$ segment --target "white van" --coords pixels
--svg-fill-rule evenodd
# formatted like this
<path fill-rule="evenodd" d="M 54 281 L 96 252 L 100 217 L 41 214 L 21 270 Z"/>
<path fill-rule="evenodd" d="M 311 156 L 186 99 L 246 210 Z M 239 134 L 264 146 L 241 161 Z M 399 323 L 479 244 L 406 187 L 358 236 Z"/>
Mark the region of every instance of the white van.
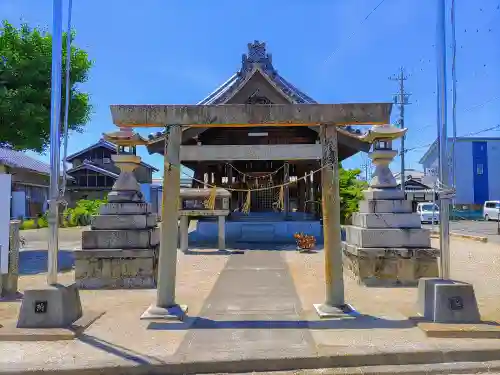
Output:
<path fill-rule="evenodd" d="M 498 220 L 500 215 L 500 201 L 486 201 L 484 204 L 483 210 L 483 214 L 484 220 L 488 221 L 493 220 Z"/>
<path fill-rule="evenodd" d="M 427 202 L 425 203 L 418 203 L 416 211 L 420 216 L 421 223 L 433 223 L 438 224 L 439 222 L 439 206 L 431 202 Z"/>

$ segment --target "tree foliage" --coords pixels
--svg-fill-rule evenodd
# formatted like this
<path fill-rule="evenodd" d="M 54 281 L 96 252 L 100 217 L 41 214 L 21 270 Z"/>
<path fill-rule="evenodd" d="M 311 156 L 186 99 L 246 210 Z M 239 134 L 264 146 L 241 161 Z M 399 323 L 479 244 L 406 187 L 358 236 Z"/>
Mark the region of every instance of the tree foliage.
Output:
<path fill-rule="evenodd" d="M 4 21 L 0 29 L 0 147 L 8 147 L 18 150 L 30 150 L 38 152 L 45 151 L 50 142 L 51 73 L 52 53 L 52 35 L 37 28 L 31 28 L 24 23 L 19 29 Z M 70 96 L 70 105 L 68 121 L 69 129 L 73 131 L 82 132 L 84 125 L 88 122 L 91 111 L 91 107 L 88 94 L 79 90 L 79 84 L 86 81 L 92 64 L 86 52 L 72 45 L 71 52 L 70 79 L 71 83 Z M 62 127 L 65 102 L 65 77 L 66 41 L 67 36 L 66 32 L 63 36 L 63 57 L 61 119 Z M 72 31 L 69 36 L 73 40 L 76 35 Z"/>
<path fill-rule="evenodd" d="M 344 223 L 349 220 L 353 213 L 358 211 L 359 207 L 359 203 L 363 198 L 362 191 L 368 187 L 368 184 L 364 181 L 358 180 L 357 178 L 360 174 L 362 170 L 356 169 L 347 170 L 339 166 L 339 183 L 341 203 L 341 221 Z"/>

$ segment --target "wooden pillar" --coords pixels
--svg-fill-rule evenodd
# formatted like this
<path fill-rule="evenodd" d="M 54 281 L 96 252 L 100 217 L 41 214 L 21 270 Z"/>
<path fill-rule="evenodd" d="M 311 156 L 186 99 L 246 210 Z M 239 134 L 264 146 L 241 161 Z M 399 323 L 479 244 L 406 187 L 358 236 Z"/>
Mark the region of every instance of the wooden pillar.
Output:
<path fill-rule="evenodd" d="M 180 250 L 184 252 L 188 251 L 188 247 L 189 217 L 187 216 L 181 216 L 180 219 L 180 225 L 179 229 L 180 233 Z"/>
<path fill-rule="evenodd" d="M 222 215 L 218 216 L 218 246 L 219 250 L 225 250 L 226 245 L 225 244 L 225 221 L 226 217 Z"/>
<path fill-rule="evenodd" d="M 286 218 L 288 216 L 290 207 L 289 206 L 289 186 L 285 184 L 284 189 L 284 212 Z M 288 162 L 285 162 L 284 167 L 284 174 L 283 183 L 286 184 L 289 182 L 289 166 Z"/>
<path fill-rule="evenodd" d="M 200 181 L 204 181 L 204 175 L 203 168 L 201 165 L 197 165 L 194 172 L 194 179 L 193 187 L 197 188 L 202 187 L 203 187 Z"/>
<path fill-rule="evenodd" d="M 175 298 L 176 271 L 177 261 L 178 231 L 178 217 L 180 185 L 180 149 L 182 134 L 182 128 L 178 125 L 173 125 L 168 128 L 169 133 L 168 140 L 165 145 L 165 151 L 162 204 L 162 215 L 160 249 L 158 263 L 157 298 L 156 303 L 151 306 L 141 317 L 143 319 L 183 319 L 187 307 L 177 305 Z"/>
<path fill-rule="evenodd" d="M 345 308 L 341 239 L 339 180 L 337 130 L 334 125 L 321 125 L 322 162 L 322 166 L 326 166 L 322 170 L 322 201 L 323 213 L 325 270 L 326 290 L 325 302 L 320 305 L 315 305 L 316 310 L 321 317 L 335 316 L 343 313 Z"/>
<path fill-rule="evenodd" d="M 310 212 L 314 214 L 315 212 L 316 214 L 317 206 L 315 194 L 314 187 L 314 174 L 312 174 L 312 169 L 310 172 L 309 170 L 308 187 L 308 200 L 311 201 L 310 206 Z"/>

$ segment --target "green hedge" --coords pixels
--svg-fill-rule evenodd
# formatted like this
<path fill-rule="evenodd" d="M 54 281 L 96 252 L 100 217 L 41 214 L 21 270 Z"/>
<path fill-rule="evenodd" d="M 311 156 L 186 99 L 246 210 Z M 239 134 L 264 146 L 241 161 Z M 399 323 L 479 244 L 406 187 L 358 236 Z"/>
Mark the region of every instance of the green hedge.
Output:
<path fill-rule="evenodd" d="M 99 213 L 100 206 L 106 202 L 106 200 L 78 200 L 74 208 L 67 208 L 62 212 L 63 220 L 61 227 L 67 227 L 86 226 L 91 224 L 91 218 Z M 43 228 L 48 227 L 48 222 L 47 218 L 48 212 L 38 218 L 38 220 L 30 219 L 23 221 L 20 228 L 21 230 Z"/>

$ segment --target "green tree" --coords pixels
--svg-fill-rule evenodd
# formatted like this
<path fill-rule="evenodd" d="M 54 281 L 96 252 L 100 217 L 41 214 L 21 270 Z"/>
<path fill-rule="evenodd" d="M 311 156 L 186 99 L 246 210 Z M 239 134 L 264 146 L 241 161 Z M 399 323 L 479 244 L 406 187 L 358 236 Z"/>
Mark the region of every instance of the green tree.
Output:
<path fill-rule="evenodd" d="M 356 169 L 347 170 L 339 166 L 339 184 L 341 203 L 341 220 L 342 224 L 349 220 L 353 213 L 358 211 L 359 207 L 359 203 L 363 198 L 362 191 L 368 187 L 368 184 L 364 181 L 358 180 L 357 178 L 360 174 L 362 170 Z"/>
<path fill-rule="evenodd" d="M 51 69 L 52 55 L 52 35 L 38 28 L 31 28 L 25 24 L 18 28 L 3 20 L 0 30 L 0 147 L 8 147 L 18 150 L 30 150 L 38 152 L 42 152 L 46 150 L 50 142 Z M 86 52 L 72 45 L 71 50 L 70 80 L 71 82 L 69 115 L 68 120 L 69 130 L 81 132 L 88 121 L 91 111 L 91 107 L 88 94 L 80 91 L 79 85 L 87 80 L 92 63 L 89 59 Z M 65 75 L 66 43 L 67 33 L 63 37 L 63 67 L 61 115 L 61 128 L 63 123 L 65 96 Z M 70 32 L 70 38 L 74 39 L 76 33 Z"/>

